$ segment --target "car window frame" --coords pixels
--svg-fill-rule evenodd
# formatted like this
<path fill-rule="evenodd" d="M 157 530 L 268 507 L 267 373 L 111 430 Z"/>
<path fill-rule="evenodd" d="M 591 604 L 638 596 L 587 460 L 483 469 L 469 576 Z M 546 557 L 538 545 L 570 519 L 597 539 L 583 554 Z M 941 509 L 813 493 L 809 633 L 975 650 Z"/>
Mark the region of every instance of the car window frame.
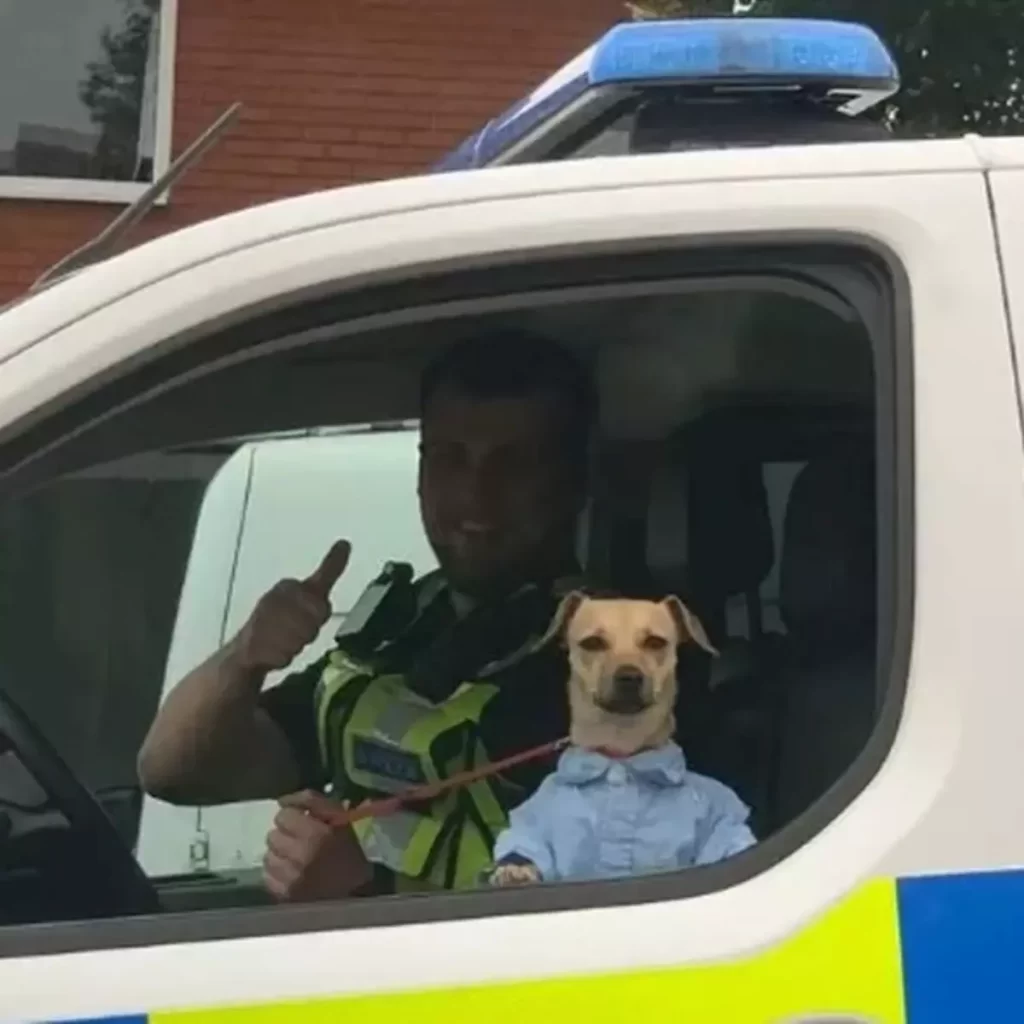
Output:
<path fill-rule="evenodd" d="M 912 324 L 909 283 L 899 257 L 876 239 L 838 231 L 750 232 L 737 239 L 682 238 L 673 244 L 642 242 L 581 246 L 574 252 L 482 261 L 425 275 L 404 270 L 344 291 L 262 311 L 244 322 L 218 326 L 201 344 L 169 345 L 167 352 L 88 393 L 74 392 L 71 402 L 0 442 L 0 465 L 70 433 L 96 413 L 169 380 L 194 373 L 197 356 L 205 366 L 226 358 L 247 358 L 282 337 L 324 322 L 360 323 L 385 313 L 428 316 L 457 304 L 463 309 L 513 305 L 525 297 L 628 283 L 632 286 L 708 276 L 725 268 L 771 276 L 770 266 L 799 267 L 853 253 L 886 292 L 890 334 L 883 343 L 871 331 L 876 368 L 876 448 L 879 508 L 892 528 L 879 532 L 879 619 L 893 628 L 880 630 L 879 658 L 886 668 L 886 698 L 869 744 L 826 798 L 796 821 L 730 861 L 664 876 L 554 885 L 512 892 L 495 890 L 435 894 L 431 898 L 395 897 L 337 903 L 203 911 L 149 918 L 124 918 L 22 927 L 0 932 L 0 958 L 80 951 L 406 925 L 591 908 L 620 907 L 687 899 L 726 889 L 771 870 L 838 816 L 878 774 L 893 744 L 900 723 L 908 679 L 913 618 L 913 421 Z M 807 276 L 816 287 L 828 286 Z"/>

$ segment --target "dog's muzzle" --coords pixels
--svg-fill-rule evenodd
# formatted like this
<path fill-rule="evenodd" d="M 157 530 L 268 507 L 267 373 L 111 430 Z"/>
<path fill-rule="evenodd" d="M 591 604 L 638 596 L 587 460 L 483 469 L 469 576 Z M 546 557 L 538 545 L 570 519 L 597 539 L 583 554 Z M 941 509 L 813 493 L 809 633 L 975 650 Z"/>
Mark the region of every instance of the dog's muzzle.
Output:
<path fill-rule="evenodd" d="M 646 677 L 642 671 L 634 666 L 623 666 L 617 669 L 613 677 L 609 696 L 600 704 L 605 710 L 618 714 L 636 714 L 646 709 L 649 703 L 645 694 Z"/>

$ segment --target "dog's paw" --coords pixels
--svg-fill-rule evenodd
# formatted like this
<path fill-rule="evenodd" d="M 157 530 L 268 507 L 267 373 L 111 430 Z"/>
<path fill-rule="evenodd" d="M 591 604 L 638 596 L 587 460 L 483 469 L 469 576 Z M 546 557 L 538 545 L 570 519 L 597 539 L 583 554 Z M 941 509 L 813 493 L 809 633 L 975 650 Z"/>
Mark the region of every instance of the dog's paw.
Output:
<path fill-rule="evenodd" d="M 499 887 L 534 884 L 540 881 L 540 874 L 536 867 L 529 863 L 505 863 L 497 866 L 490 876 L 490 884 Z"/>

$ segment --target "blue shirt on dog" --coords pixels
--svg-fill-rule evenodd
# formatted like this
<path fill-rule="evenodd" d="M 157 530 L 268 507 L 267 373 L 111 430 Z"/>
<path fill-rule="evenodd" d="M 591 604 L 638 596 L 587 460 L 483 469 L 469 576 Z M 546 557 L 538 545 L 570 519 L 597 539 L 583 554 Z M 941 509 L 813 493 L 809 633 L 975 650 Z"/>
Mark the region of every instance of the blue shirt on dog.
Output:
<path fill-rule="evenodd" d="M 682 749 L 674 742 L 621 759 L 574 746 L 563 752 L 556 767 L 532 796 L 510 813 L 509 827 L 496 838 L 494 862 L 529 860 L 545 881 L 604 879 L 673 870 L 720 861 L 751 847 L 756 841 L 747 824 L 749 809 L 727 785 L 688 770 Z"/>

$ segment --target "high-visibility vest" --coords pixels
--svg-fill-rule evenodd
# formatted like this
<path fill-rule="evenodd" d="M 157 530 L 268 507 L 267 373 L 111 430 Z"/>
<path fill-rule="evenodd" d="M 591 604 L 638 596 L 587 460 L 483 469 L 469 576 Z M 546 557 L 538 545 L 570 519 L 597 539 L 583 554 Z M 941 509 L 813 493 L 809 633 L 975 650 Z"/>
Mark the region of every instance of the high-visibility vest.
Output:
<path fill-rule="evenodd" d="M 401 673 L 383 673 L 340 646 L 327 657 L 316 691 L 315 710 L 320 756 L 330 782 L 330 795 L 341 802 L 358 803 L 373 796 L 396 795 L 416 785 L 433 783 L 492 760 L 479 739 L 480 717 L 499 689 L 490 679 L 539 649 L 539 635 L 508 655 L 479 669 L 475 680 L 463 682 L 445 699 L 435 704 L 409 689 Z M 399 889 L 434 888 L 457 889 L 475 887 L 490 864 L 495 836 L 508 825 L 507 808 L 527 796 L 502 779 L 493 777 L 442 795 L 429 804 L 354 823 L 353 827 L 368 860 L 394 871 Z M 556 582 L 552 593 L 556 598 L 579 582 L 568 577 Z M 538 633 L 547 623 L 538 623 Z"/>
<path fill-rule="evenodd" d="M 464 683 L 443 703 L 435 705 L 408 690 L 401 675 L 375 676 L 371 668 L 337 649 L 329 657 L 318 685 L 316 715 L 321 755 L 331 777 L 331 795 L 343 801 L 358 801 L 370 794 L 397 794 L 415 785 L 432 783 L 485 762 L 488 756 L 476 734 L 483 710 L 499 689 L 488 683 Z M 440 796 L 427 807 L 404 810 L 379 818 L 366 818 L 352 825 L 368 860 L 383 865 L 402 877 L 441 888 L 465 888 L 475 885 L 490 859 L 495 836 L 507 823 L 507 814 L 486 780 Z"/>

